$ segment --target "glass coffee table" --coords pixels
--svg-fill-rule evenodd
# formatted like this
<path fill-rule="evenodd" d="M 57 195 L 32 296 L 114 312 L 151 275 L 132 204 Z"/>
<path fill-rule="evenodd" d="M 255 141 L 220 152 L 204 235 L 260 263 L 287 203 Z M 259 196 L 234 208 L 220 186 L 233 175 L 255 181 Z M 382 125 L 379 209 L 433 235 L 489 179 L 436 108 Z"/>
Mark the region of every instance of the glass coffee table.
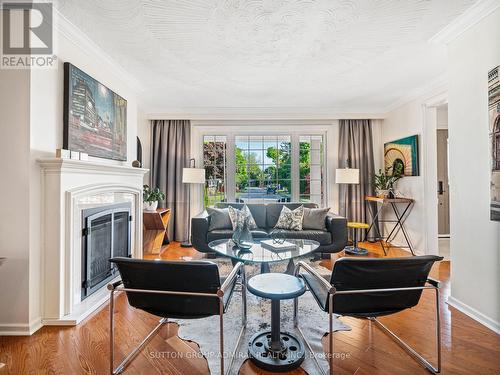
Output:
<path fill-rule="evenodd" d="M 236 261 L 248 264 L 261 264 L 261 273 L 266 273 L 270 272 L 269 264 L 279 262 L 288 261 L 288 264 L 286 273 L 293 274 L 294 270 L 294 266 L 293 259 L 299 257 L 312 253 L 319 248 L 320 243 L 314 240 L 300 239 L 286 239 L 286 241 L 295 244 L 296 248 L 292 250 L 280 251 L 271 250 L 262 246 L 259 240 L 255 239 L 253 246 L 249 249 L 241 249 L 235 246 L 234 242 L 230 239 L 221 239 L 210 242 L 208 246 L 218 254 L 228 257 Z M 261 240 L 267 240 L 266 237 Z"/>

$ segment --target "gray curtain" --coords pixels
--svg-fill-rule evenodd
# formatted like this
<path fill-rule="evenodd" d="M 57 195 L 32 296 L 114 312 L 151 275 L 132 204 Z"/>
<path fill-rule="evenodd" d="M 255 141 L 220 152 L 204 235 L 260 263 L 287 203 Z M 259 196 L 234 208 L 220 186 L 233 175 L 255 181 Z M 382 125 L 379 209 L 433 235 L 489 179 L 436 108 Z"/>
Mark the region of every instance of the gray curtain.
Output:
<path fill-rule="evenodd" d="M 188 231 L 189 211 L 189 196 L 188 185 L 182 183 L 182 176 L 183 168 L 189 166 L 190 152 L 191 129 L 189 120 L 151 120 L 152 129 L 151 134 L 151 186 L 160 188 L 166 195 L 165 202 L 159 203 L 164 207 L 171 209 L 171 216 L 168 231 L 169 238 L 179 242 L 187 241 L 189 237 Z"/>
<path fill-rule="evenodd" d="M 360 170 L 360 185 L 339 185 L 339 200 L 340 214 L 345 217 L 350 221 L 362 222 L 370 224 L 372 219 L 369 214 L 368 205 L 365 201 L 364 196 L 375 194 L 374 183 L 375 168 L 374 164 L 373 141 L 371 120 L 340 120 L 339 159 L 339 168 L 356 168 Z M 358 240 L 364 239 L 364 231 L 358 230 L 359 236 Z M 346 210 L 346 189 L 347 191 L 347 213 Z"/>

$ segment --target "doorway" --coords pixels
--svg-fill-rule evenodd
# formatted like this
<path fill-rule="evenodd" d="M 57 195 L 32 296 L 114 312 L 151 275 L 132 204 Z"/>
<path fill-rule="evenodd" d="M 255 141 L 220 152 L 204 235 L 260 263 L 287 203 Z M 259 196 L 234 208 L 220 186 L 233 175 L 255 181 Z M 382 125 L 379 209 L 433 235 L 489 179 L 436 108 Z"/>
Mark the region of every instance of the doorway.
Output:
<path fill-rule="evenodd" d="M 439 255 L 444 257 L 446 260 L 450 260 L 450 212 L 449 191 L 448 168 L 448 108 L 446 103 L 444 105 L 437 107 L 437 128 L 436 132 L 437 150 L 437 187 L 438 221 L 438 239 Z"/>

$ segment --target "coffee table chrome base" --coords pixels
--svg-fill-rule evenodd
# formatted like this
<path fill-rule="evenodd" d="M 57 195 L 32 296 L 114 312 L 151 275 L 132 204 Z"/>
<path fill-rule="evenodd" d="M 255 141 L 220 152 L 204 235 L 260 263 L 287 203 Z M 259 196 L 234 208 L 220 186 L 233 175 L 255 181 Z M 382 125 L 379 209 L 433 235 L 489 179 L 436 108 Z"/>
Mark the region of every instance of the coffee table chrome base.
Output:
<path fill-rule="evenodd" d="M 368 254 L 368 251 L 365 249 L 357 247 L 347 247 L 344 249 L 346 253 L 354 255 L 364 255 Z"/>
<path fill-rule="evenodd" d="M 271 331 L 264 332 L 259 332 L 253 335 L 249 343 L 248 352 L 249 356 L 253 363 L 264 370 L 276 372 L 283 372 L 292 370 L 300 366 L 305 357 L 305 352 L 303 344 L 301 340 L 288 332 L 280 332 L 280 339 L 278 347 L 271 342 Z"/>

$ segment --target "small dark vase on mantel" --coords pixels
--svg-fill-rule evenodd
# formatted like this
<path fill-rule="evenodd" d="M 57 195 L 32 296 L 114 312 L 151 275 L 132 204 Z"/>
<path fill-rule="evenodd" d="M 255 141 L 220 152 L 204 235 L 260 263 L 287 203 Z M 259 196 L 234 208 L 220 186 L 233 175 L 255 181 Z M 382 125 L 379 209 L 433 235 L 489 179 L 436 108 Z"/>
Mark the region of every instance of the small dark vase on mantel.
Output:
<path fill-rule="evenodd" d="M 233 234 L 232 239 L 236 246 L 240 249 L 250 249 L 253 245 L 253 237 L 249 229 L 249 218 L 248 216 L 243 220 L 238 220 L 238 224 L 234 233 Z"/>

